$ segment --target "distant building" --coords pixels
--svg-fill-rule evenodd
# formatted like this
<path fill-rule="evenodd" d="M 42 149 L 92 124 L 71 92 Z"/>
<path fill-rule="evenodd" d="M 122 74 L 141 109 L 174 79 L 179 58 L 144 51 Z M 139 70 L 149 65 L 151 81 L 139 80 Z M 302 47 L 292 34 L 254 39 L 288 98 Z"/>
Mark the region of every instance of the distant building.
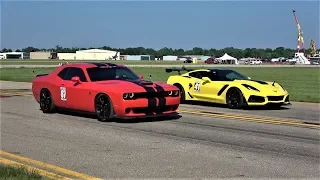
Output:
<path fill-rule="evenodd" d="M 58 59 L 63 60 L 76 60 L 76 53 L 57 53 Z"/>
<path fill-rule="evenodd" d="M 55 52 L 45 52 L 39 51 L 37 52 L 30 52 L 30 59 L 57 59 L 57 53 Z"/>
<path fill-rule="evenodd" d="M 77 53 L 58 53 L 57 55 L 59 59 L 70 60 L 115 60 L 120 60 L 120 52 L 113 51 L 100 49 L 89 49 L 87 50 L 80 50 L 75 52 Z"/>
<path fill-rule="evenodd" d="M 30 53 L 22 52 L 8 52 L 4 53 L 0 53 L 0 59 L 30 59 Z"/>
<path fill-rule="evenodd" d="M 125 60 L 142 60 L 146 61 L 155 60 L 154 57 L 155 56 L 145 55 L 126 55 L 125 58 Z"/>

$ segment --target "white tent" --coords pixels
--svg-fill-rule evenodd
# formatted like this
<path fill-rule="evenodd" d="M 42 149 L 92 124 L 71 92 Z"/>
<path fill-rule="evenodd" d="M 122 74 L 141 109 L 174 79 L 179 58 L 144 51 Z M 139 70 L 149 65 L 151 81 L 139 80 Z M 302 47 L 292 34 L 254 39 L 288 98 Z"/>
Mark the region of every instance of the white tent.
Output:
<path fill-rule="evenodd" d="M 219 58 L 216 59 L 225 63 L 228 62 L 229 64 L 238 64 L 238 60 L 235 58 L 231 56 L 226 53 L 224 55 Z M 234 60 L 234 63 L 233 62 Z"/>

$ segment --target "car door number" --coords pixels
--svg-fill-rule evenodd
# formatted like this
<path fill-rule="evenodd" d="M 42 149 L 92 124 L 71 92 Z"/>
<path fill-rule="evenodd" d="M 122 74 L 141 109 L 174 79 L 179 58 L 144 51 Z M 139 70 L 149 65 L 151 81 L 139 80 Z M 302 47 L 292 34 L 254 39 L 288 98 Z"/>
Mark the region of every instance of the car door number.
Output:
<path fill-rule="evenodd" d="M 200 90 L 200 82 L 195 82 L 194 87 L 194 91 L 199 92 Z"/>
<path fill-rule="evenodd" d="M 60 91 L 61 99 L 62 101 L 66 101 L 67 100 L 66 97 L 66 92 L 67 94 L 66 89 L 65 87 L 60 87 Z"/>

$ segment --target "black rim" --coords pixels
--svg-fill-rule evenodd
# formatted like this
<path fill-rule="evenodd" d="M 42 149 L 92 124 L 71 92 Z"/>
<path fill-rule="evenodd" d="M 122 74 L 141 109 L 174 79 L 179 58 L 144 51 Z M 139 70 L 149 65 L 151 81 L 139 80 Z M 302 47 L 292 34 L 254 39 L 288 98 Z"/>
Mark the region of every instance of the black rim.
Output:
<path fill-rule="evenodd" d="M 48 91 L 45 90 L 41 92 L 40 105 L 42 110 L 47 111 L 49 110 L 51 105 L 52 101 L 51 97 Z"/>
<path fill-rule="evenodd" d="M 238 107 L 240 103 L 241 99 L 241 98 L 240 94 L 236 91 L 231 91 L 228 96 L 228 104 L 232 107 Z"/>
<path fill-rule="evenodd" d="M 100 96 L 100 97 L 96 99 L 96 103 L 95 103 L 97 114 L 100 118 L 105 119 L 107 119 L 108 118 L 110 113 L 109 108 L 109 102 L 105 96 Z"/>

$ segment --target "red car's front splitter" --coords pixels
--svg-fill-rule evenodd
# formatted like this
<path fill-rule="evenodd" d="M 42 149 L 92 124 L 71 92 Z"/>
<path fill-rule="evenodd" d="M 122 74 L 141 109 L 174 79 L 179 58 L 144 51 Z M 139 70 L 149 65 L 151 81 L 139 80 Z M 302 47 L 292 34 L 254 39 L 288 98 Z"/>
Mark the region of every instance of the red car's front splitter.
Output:
<path fill-rule="evenodd" d="M 129 116 L 119 116 L 115 115 L 115 118 L 124 119 L 131 119 L 150 118 L 160 117 L 169 116 L 177 115 L 180 113 L 178 113 L 174 111 L 175 112 L 162 113 L 145 115 L 141 115 L 137 116 L 139 115 Z"/>

